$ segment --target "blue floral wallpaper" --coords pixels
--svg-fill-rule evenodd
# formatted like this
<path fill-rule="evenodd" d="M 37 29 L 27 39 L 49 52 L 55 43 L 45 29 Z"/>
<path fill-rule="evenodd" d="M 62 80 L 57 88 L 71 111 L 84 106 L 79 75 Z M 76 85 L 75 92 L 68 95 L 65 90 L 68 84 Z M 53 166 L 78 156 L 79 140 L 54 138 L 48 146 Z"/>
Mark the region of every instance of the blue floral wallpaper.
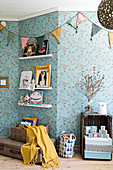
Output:
<path fill-rule="evenodd" d="M 102 101 L 107 103 L 107 107 L 108 113 L 113 114 L 112 109 L 113 111 L 113 95 L 112 91 L 113 87 L 113 61 L 112 52 L 113 50 L 109 48 L 108 31 L 102 30 L 95 35 L 90 42 L 92 23 L 87 20 L 81 23 L 78 27 L 78 34 L 75 29 L 69 25 L 65 24 L 62 28 L 60 44 L 58 47 L 58 69 L 57 76 L 58 74 L 57 97 L 57 134 L 64 130 L 68 133 L 73 133 L 77 136 L 77 140 L 76 144 L 80 144 L 80 114 L 84 109 L 87 104 L 87 98 L 80 92 L 79 87 L 79 83 L 82 78 L 82 74 L 91 74 L 94 66 L 98 72 L 99 70 L 102 77 L 103 73 L 105 76 L 104 84 L 104 88 L 96 94 L 96 95 L 92 100 L 91 104 L 96 112 L 98 111 L 98 102 L 102 102 Z M 59 12 L 59 26 L 67 21 L 77 13 L 75 12 Z M 96 12 L 81 12 L 93 22 L 99 25 L 98 20 L 97 22 Z"/>
<path fill-rule="evenodd" d="M 78 84 L 82 77 L 82 73 L 87 74 L 92 72 L 93 67 L 96 67 L 96 70 L 100 71 L 101 75 L 105 74 L 104 86 L 102 90 L 93 98 L 91 104 L 95 110 L 93 111 L 98 111 L 98 102 L 103 101 L 107 103 L 107 107 L 108 113 L 112 114 L 113 106 L 112 104 L 113 100 L 113 96 L 112 92 L 113 86 L 113 64 L 112 49 L 109 48 L 108 33 L 107 31 L 103 29 L 92 38 L 92 42 L 90 39 L 92 24 L 87 20 L 81 23 L 78 28 L 78 33 L 76 33 L 76 30 L 72 27 L 66 23 L 61 29 L 60 45 L 55 38 L 51 33 L 45 36 L 49 41 L 49 53 L 52 54 L 52 58 L 43 59 L 25 60 L 18 60 L 19 56 L 22 56 L 21 50 L 21 43 L 20 39 L 16 35 L 11 41 L 8 48 L 6 43 L 7 32 L 5 29 L 1 31 L 0 36 L 0 48 L 2 45 L 1 59 L 0 57 L 2 68 L 2 76 L 9 75 L 10 81 L 10 85 L 9 89 L 0 89 L 1 93 L 1 104 L 0 104 L 2 112 L 0 122 L 1 120 L 1 135 L 9 135 L 11 126 L 19 123 L 22 118 L 26 116 L 37 117 L 39 120 L 39 124 L 49 124 L 50 137 L 58 137 L 60 133 L 64 130 L 68 133 L 74 133 L 77 138 L 76 144 L 79 145 L 80 143 L 80 114 L 84 109 L 87 103 L 87 99 L 79 90 Z M 19 98 L 19 96 L 27 94 L 28 92 L 24 90 L 18 90 L 19 82 L 19 78 L 22 70 L 33 70 L 33 77 L 35 77 L 35 71 L 36 65 L 40 65 L 43 64 L 52 64 L 52 75 L 51 82 L 52 90 L 44 90 L 44 101 L 46 104 L 46 97 L 49 97 L 49 102 L 53 107 L 49 109 L 39 108 L 25 107 L 17 106 L 17 102 Z M 21 36 L 32 37 L 40 36 L 45 34 L 49 31 L 50 32 L 59 26 L 65 23 L 78 12 L 70 11 L 71 12 L 66 11 L 64 12 L 56 12 L 28 19 L 18 22 L 7 22 L 7 27 L 15 32 L 18 32 Z M 97 19 L 96 12 L 82 12 L 85 16 L 98 25 L 99 25 Z M 30 38 L 29 42 L 36 42 L 35 38 Z"/>
<path fill-rule="evenodd" d="M 18 36 L 15 35 L 15 36 L 11 41 L 8 47 L 7 44 L 7 40 L 8 32 L 6 29 L 2 29 L 0 33 L 0 76 L 3 77 L 9 77 L 9 88 L 0 88 L 0 136 L 9 136 L 11 133 L 11 127 L 15 125 L 21 120 L 21 116 L 19 112 L 19 108 L 17 105 L 17 101 L 19 97 L 18 82 L 19 78 L 18 76 L 19 66 L 18 53 L 19 53 L 18 49 L 19 45 Z M 16 34 L 18 34 L 18 22 L 6 22 L 7 24 L 7 29 L 8 29 Z"/>

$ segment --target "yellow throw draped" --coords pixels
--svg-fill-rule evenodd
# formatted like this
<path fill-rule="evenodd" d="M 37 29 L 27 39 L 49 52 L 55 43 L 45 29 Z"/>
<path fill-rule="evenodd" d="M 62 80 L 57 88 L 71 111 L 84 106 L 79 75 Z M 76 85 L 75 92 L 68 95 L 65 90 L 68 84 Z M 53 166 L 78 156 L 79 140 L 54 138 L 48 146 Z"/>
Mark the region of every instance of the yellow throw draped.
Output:
<path fill-rule="evenodd" d="M 49 137 L 46 130 L 46 127 L 42 125 L 38 126 L 26 126 L 25 124 L 24 128 L 26 129 L 27 133 L 27 143 L 23 145 L 22 145 L 21 149 L 21 153 L 23 157 L 24 163 L 25 164 L 29 164 L 31 161 L 36 163 L 36 161 L 33 161 L 37 159 L 38 150 L 41 149 L 43 150 L 43 154 L 44 158 L 42 162 L 42 166 L 45 168 L 53 167 L 52 168 L 54 169 L 59 167 L 58 164 L 59 164 L 57 152 L 56 151 L 53 143 Z"/>
<path fill-rule="evenodd" d="M 110 47 L 111 49 L 111 45 L 113 44 L 113 33 L 111 32 L 109 32 L 109 38 Z"/>

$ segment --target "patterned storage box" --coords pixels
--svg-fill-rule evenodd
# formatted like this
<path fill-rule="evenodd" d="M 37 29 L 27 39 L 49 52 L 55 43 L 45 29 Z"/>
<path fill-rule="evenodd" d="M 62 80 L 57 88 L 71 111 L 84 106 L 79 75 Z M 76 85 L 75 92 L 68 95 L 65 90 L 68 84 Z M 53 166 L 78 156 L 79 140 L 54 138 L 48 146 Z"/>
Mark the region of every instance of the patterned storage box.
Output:
<path fill-rule="evenodd" d="M 112 150 L 112 145 L 98 145 L 92 144 L 94 145 L 86 144 L 85 145 L 85 150 L 92 151 L 98 151 L 111 152 Z"/>
<path fill-rule="evenodd" d="M 73 134 L 68 135 L 70 138 L 67 139 L 63 137 L 63 133 L 62 135 L 61 133 L 60 138 L 59 152 L 59 156 L 66 158 L 72 158 L 74 155 L 74 146 L 76 139 L 75 135 Z"/>

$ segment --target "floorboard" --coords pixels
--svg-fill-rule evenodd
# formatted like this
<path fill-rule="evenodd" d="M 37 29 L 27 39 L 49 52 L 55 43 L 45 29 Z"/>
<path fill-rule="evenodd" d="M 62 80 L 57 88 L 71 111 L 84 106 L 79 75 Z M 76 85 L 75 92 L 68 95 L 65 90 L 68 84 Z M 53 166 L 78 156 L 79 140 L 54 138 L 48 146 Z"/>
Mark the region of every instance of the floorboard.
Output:
<path fill-rule="evenodd" d="M 81 155 L 78 153 L 76 153 L 75 157 L 71 158 L 73 159 L 60 158 L 60 157 L 58 158 L 61 163 L 60 162 L 60 166 L 59 170 L 113 170 L 113 160 L 111 161 L 102 161 L 86 160 L 82 160 Z M 23 164 L 22 160 L 20 160 L 8 157 L 1 155 L 0 156 L 0 170 L 20 170 L 18 169 L 25 170 L 41 170 L 41 166 L 37 165 L 33 166 L 27 166 L 21 167 Z M 50 168 L 47 170 L 52 170 L 52 168 Z"/>

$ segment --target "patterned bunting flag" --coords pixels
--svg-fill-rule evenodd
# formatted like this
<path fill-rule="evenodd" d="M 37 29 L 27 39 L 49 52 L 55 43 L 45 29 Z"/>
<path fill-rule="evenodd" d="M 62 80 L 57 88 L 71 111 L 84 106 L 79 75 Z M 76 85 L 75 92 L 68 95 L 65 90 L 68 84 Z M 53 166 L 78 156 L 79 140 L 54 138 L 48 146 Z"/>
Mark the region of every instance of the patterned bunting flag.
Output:
<path fill-rule="evenodd" d="M 93 23 L 92 25 L 91 38 L 90 40 L 92 40 L 92 37 L 102 29 L 102 28 L 99 27 Z"/>
<path fill-rule="evenodd" d="M 43 36 L 37 37 L 35 37 L 37 42 L 39 45 L 40 47 L 43 43 L 44 39 L 44 34 Z"/>
<path fill-rule="evenodd" d="M 67 22 L 67 24 L 71 25 L 72 27 L 76 29 L 76 24 L 77 20 L 76 22 L 76 16 L 74 17 Z"/>
<path fill-rule="evenodd" d="M 110 47 L 111 49 L 111 45 L 113 44 L 113 32 L 109 32 L 108 35 L 109 33 L 109 39 Z"/>
<path fill-rule="evenodd" d="M 77 19 L 77 27 L 75 28 L 78 28 L 78 25 L 83 21 L 88 19 L 81 13 L 79 13 Z M 77 34 L 77 31 L 76 32 Z"/>
<path fill-rule="evenodd" d="M 22 48 L 23 50 L 25 46 L 29 39 L 30 38 L 21 37 Z"/>
<path fill-rule="evenodd" d="M 51 32 L 58 40 L 59 42 L 60 39 L 61 27 L 58 27 L 58 28 L 54 30 Z"/>
<path fill-rule="evenodd" d="M 8 47 L 10 41 L 15 35 L 15 34 L 9 31 L 8 31 L 7 44 Z"/>
<path fill-rule="evenodd" d="M 0 26 L 0 32 L 4 27 L 1 23 Z"/>

